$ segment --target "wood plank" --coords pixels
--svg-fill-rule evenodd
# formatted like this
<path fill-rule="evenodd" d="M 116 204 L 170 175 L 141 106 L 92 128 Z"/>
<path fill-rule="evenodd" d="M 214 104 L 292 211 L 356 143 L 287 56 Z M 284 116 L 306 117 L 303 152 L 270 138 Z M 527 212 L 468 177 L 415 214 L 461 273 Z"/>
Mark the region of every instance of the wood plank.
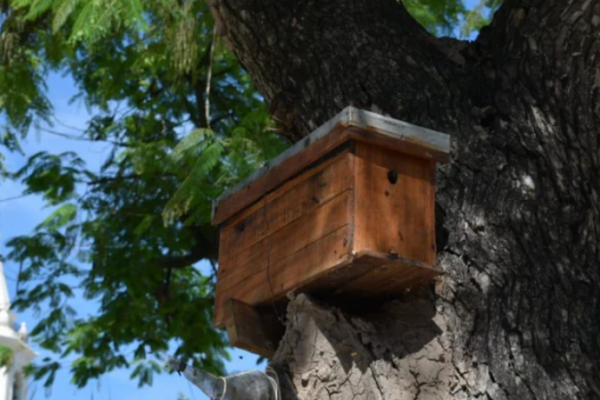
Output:
<path fill-rule="evenodd" d="M 340 145 L 348 139 L 347 129 L 342 126 L 336 126 L 333 130 L 318 140 L 317 145 L 310 146 L 311 142 L 308 138 L 302 141 L 305 147 L 303 150 L 286 159 L 264 174 L 249 182 L 242 188 L 223 199 L 215 206 L 213 214 L 212 224 L 217 226 L 260 198 L 266 193 L 277 187 L 304 168 L 315 162 Z"/>
<path fill-rule="evenodd" d="M 264 202 L 260 201 L 252 212 L 243 212 L 243 217 L 237 218 L 221 231 L 220 235 L 219 258 L 220 263 L 224 263 L 233 258 L 247 248 L 296 220 L 346 190 L 351 189 L 354 182 L 351 166 L 352 155 L 347 151 L 314 171 L 310 171 L 285 185 L 281 188 L 267 197 Z"/>
<path fill-rule="evenodd" d="M 295 253 L 270 269 L 272 291 L 269 285 L 266 269 L 256 274 L 224 293 L 217 300 L 215 310 L 215 327 L 221 327 L 223 316 L 219 314 L 224 312 L 219 304 L 228 298 L 235 297 L 251 304 L 268 306 L 273 301 L 278 302 L 292 289 L 302 292 L 328 294 L 337 296 L 372 297 L 384 297 L 402 294 L 409 290 L 427 284 L 443 272 L 439 267 L 413 260 L 401 259 L 391 260 L 387 254 L 367 251 L 353 256 L 341 244 L 348 235 L 348 227 L 346 226 L 333 234 Z M 341 250 L 343 256 L 338 257 Z"/>
<path fill-rule="evenodd" d="M 404 293 L 408 290 L 431 281 L 442 272 L 440 268 L 413 260 L 401 258 L 395 259 L 390 259 L 388 255 L 382 253 L 372 252 L 366 252 L 358 256 L 355 262 L 362 259 L 368 259 L 373 265 L 377 265 L 377 260 L 381 261 L 379 265 L 361 276 L 341 286 L 333 293 L 339 295 L 350 295 L 358 297 L 370 297 L 385 296 Z"/>
<path fill-rule="evenodd" d="M 259 209 L 264 207 L 265 202 L 264 197 L 266 197 L 266 203 L 268 204 L 279 197 L 285 194 L 292 189 L 308 179 L 313 177 L 340 160 L 351 155 L 352 146 L 349 146 L 332 157 L 325 159 L 298 175 L 286 181 L 262 198 L 249 206 L 230 218 L 222 225 L 223 229 L 236 224 Z"/>
<path fill-rule="evenodd" d="M 225 290 L 266 267 L 268 260 L 271 265 L 275 265 L 289 255 L 301 249 L 343 226 L 349 223 L 351 212 L 351 201 L 352 195 L 351 191 L 347 190 L 310 211 L 301 218 L 297 219 L 265 238 L 240 252 L 232 257 L 224 257 L 219 266 L 217 290 Z"/>
<path fill-rule="evenodd" d="M 260 310 L 246 303 L 233 299 L 229 299 L 225 304 L 227 319 L 226 325 L 229 339 L 232 346 L 269 358 L 272 358 L 285 331 L 285 327 L 276 317 L 273 312 L 266 309 Z"/>
<path fill-rule="evenodd" d="M 357 127 L 349 127 L 348 132 L 351 139 L 391 150 L 435 162 L 445 163 L 449 162 L 449 153 L 443 150 L 436 149 L 429 146 L 425 143 L 417 138 L 405 138 L 401 141 L 396 137 L 387 135 L 372 128 L 364 129 Z"/>
<path fill-rule="evenodd" d="M 280 249 L 275 254 L 271 253 L 271 263 L 267 273 L 266 251 L 261 251 L 265 245 L 263 241 L 249 248 L 249 258 L 256 260 L 247 266 L 255 273 L 250 275 L 242 268 L 232 265 L 231 278 L 218 280 L 216 290 L 214 326 L 221 328 L 224 321 L 223 303 L 228 298 L 235 298 L 252 305 L 264 304 L 274 298 L 282 298 L 290 289 L 300 286 L 303 281 L 350 260 L 350 250 L 351 244 L 349 240 L 350 231 L 347 223 L 350 210 L 349 203 L 352 191 L 348 191 L 329 202 L 329 206 L 314 210 L 315 218 L 303 218 L 276 233 L 272 239 L 271 249 Z"/>
<path fill-rule="evenodd" d="M 277 296 L 284 296 L 291 290 L 305 285 L 329 272 L 334 270 L 351 260 L 349 237 L 350 226 L 346 225 L 299 251 L 289 256 L 287 260 L 283 263 L 274 265 L 271 271 L 271 280 Z"/>
<path fill-rule="evenodd" d="M 391 261 L 376 268 L 355 280 L 339 288 L 334 294 L 351 295 L 355 297 L 361 297 L 382 296 L 390 293 L 389 287 L 393 282 L 393 287 L 397 289 L 398 294 L 401 294 L 403 288 L 408 288 L 411 282 L 422 276 L 418 268 L 412 268 L 400 262 Z"/>
<path fill-rule="evenodd" d="M 265 268 L 226 290 L 220 290 L 218 282 L 215 303 L 214 326 L 220 329 L 223 325 L 225 316 L 223 305 L 228 298 L 235 298 L 252 305 L 269 305 L 271 301 L 277 301 L 285 297 L 288 291 L 301 285 L 305 275 L 309 278 L 340 265 L 348 264 L 351 259 L 350 246 L 347 240 L 350 228 L 346 225 L 290 255 L 276 264 L 272 264 L 269 268 Z"/>
<path fill-rule="evenodd" d="M 386 254 L 390 253 L 409 259 L 419 260 L 431 264 L 435 263 L 435 225 L 434 204 L 435 199 L 434 172 L 434 164 L 426 160 L 401 154 L 391 150 L 364 143 L 357 143 L 355 165 L 355 220 L 354 251 L 358 253 L 368 250 Z M 390 181 L 390 174 L 398 176 L 394 183 Z"/>
<path fill-rule="evenodd" d="M 301 290 L 310 293 L 319 293 L 321 294 L 335 292 L 341 287 L 375 269 L 389 260 L 378 257 L 372 257 L 364 255 L 354 255 L 351 262 L 347 265 L 338 265 L 337 268 L 330 268 L 326 273 L 307 283 Z"/>

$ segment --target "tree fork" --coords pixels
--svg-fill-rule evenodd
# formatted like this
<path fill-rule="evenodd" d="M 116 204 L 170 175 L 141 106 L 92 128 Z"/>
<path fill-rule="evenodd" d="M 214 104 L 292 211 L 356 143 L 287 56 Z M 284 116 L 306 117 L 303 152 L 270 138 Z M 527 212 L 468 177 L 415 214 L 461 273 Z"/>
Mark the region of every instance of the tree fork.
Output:
<path fill-rule="evenodd" d="M 311 397 L 335 398 L 341 391 L 335 390 L 365 379 L 369 390 L 352 392 L 352 397 L 366 399 L 377 390 L 384 398 L 420 398 L 561 399 L 600 399 L 600 232 L 600 106 L 598 100 L 600 89 L 600 2 L 589 0 L 507 0 L 474 43 L 434 38 L 412 19 L 403 6 L 392 0 L 324 1 L 259 0 L 210 0 L 210 5 L 222 38 L 240 60 L 271 107 L 274 117 L 284 123 L 290 136 L 298 139 L 350 104 L 453 135 L 452 161 L 438 173 L 437 201 L 446 218 L 447 242 L 438 255 L 445 274 L 437 286 L 432 319 L 440 329 L 430 343 L 446 342 L 450 374 L 447 382 L 457 379 L 455 386 L 435 386 L 415 375 L 418 391 L 407 390 L 391 371 L 398 366 L 393 359 L 410 360 L 396 348 L 371 358 L 371 367 L 348 375 L 332 375 L 326 385 L 319 371 L 328 369 L 324 362 L 298 363 L 309 353 L 279 355 L 278 361 L 289 364 L 296 385 Z M 303 335 L 301 325 L 292 325 L 299 315 L 338 315 L 328 308 L 290 308 L 289 334 Z M 321 323 L 318 334 L 330 336 L 335 327 Z M 343 332 L 351 343 L 360 330 Z M 419 369 L 409 362 L 404 372 L 412 374 Z M 320 385 L 326 388 L 319 393 L 310 390 Z M 403 329 L 419 331 L 407 323 Z M 405 317 L 393 314 L 397 323 Z"/>
<path fill-rule="evenodd" d="M 384 112 L 394 117 L 431 123 L 431 115 L 436 115 L 436 125 L 455 129 L 457 124 L 447 112 L 455 99 L 448 88 L 448 79 L 466 78 L 464 61 L 452 50 L 464 44 L 457 41 L 436 39 L 424 30 L 402 6 L 391 0 L 353 2 L 352 7 L 342 0 L 321 3 L 284 1 L 234 1 L 210 1 L 221 38 L 250 73 L 258 89 L 270 104 L 272 112 L 277 119 L 287 122 L 296 139 L 303 137 L 348 105 Z M 401 91 L 393 85 L 401 83 Z"/>

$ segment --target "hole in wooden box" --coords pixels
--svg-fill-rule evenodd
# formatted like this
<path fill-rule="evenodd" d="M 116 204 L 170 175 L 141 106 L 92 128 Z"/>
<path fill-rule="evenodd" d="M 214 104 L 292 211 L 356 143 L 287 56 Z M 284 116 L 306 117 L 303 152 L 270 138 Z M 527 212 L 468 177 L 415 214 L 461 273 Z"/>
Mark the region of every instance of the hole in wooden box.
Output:
<path fill-rule="evenodd" d="M 388 179 L 388 181 L 392 184 L 396 184 L 398 180 L 398 172 L 394 170 L 389 170 L 387 175 Z"/>

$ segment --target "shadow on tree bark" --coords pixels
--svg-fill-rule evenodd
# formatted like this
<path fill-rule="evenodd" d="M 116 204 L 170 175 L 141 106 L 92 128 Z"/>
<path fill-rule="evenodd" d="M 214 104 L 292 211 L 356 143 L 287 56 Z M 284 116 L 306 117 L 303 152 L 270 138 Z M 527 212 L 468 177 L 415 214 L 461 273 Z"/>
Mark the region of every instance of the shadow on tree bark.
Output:
<path fill-rule="evenodd" d="M 451 392 L 450 385 L 457 385 L 460 381 L 450 361 L 450 345 L 443 320 L 436 312 L 432 297 L 422 293 L 387 303 L 380 309 L 358 315 L 350 315 L 305 295 L 300 295 L 291 301 L 288 310 L 290 318 L 285 335 L 273 360 L 274 365 L 287 365 L 293 377 L 299 397 L 305 399 L 322 398 L 324 393 L 331 397 L 350 398 L 360 397 L 369 398 L 414 398 L 423 392 L 446 394 Z M 401 388 L 403 393 L 396 393 Z"/>

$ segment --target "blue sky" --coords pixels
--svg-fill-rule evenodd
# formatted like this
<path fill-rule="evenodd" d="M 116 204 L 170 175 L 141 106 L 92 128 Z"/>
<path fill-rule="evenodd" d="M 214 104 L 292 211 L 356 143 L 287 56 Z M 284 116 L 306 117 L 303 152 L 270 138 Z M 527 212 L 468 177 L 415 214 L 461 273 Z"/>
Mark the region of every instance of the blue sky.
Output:
<path fill-rule="evenodd" d="M 58 399 L 62 400 L 87 398 L 97 400 L 143 399 L 148 400 L 175 400 L 180 391 L 191 400 L 205 400 L 206 398 L 198 389 L 189 385 L 185 379 L 175 374 L 164 374 L 156 376 L 152 387 L 138 388 L 136 382 L 129 379 L 130 370 L 119 370 L 106 375 L 96 382 L 81 390 L 70 384 L 70 375 L 68 367 L 59 372 L 50 393 L 46 393 L 41 382 L 33 382 L 28 395 L 32 400 L 51 399 Z M 1 201 L 22 194 L 23 186 L 13 181 L 0 181 L 0 253 L 6 254 L 6 243 L 11 237 L 31 233 L 36 225 L 49 215 L 52 210 L 45 208 L 40 196 L 28 196 L 13 200 Z M 76 151 L 86 162 L 90 169 L 97 170 L 110 150 L 110 146 L 106 144 L 71 140 L 44 132 L 37 133 L 32 130 L 23 143 L 24 153 L 30 155 L 39 151 L 46 151 L 56 154 L 66 151 Z M 90 115 L 83 104 L 79 102 L 69 105 L 69 100 L 76 92 L 73 82 L 70 78 L 54 74 L 48 78 L 48 95 L 53 105 L 57 119 L 56 130 L 74 134 L 80 133 L 64 126 L 83 128 Z M 232 352 L 232 361 L 226 364 L 229 371 L 237 371 L 256 368 L 256 355 L 236 349 Z M 5 261 L 5 272 L 11 298 L 15 296 L 18 266 L 9 261 Z M 80 314 L 93 314 L 97 308 L 94 303 L 76 297 L 71 304 Z M 14 170 L 22 166 L 27 159 L 17 154 L 6 154 L 9 169 Z M 23 312 L 18 314 L 19 321 L 25 321 L 30 329 L 36 324 L 36 315 L 32 312 Z M 40 357 L 46 355 L 35 348 L 40 353 Z"/>

